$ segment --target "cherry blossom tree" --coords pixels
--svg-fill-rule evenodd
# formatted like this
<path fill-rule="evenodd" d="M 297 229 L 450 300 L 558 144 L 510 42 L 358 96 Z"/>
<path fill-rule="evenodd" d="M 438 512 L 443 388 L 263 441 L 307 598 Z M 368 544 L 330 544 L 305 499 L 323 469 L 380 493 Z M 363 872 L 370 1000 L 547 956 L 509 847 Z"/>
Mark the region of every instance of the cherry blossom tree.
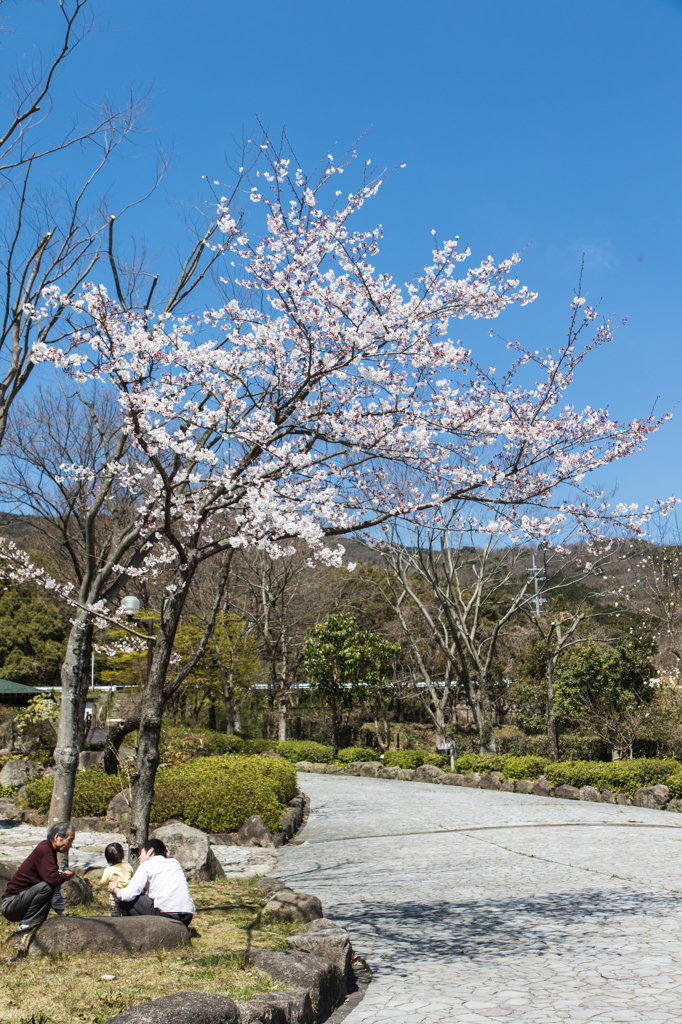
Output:
<path fill-rule="evenodd" d="M 533 354 L 513 344 L 514 362 L 503 374 L 481 364 L 450 334 L 458 318 L 496 318 L 509 304 L 530 302 L 534 296 L 511 275 L 517 255 L 498 264 L 490 257 L 458 274 L 470 254 L 455 240 L 436 243 L 429 265 L 404 288 L 374 267 L 381 230 L 353 230 L 350 223 L 381 186 L 376 176 L 345 195 L 340 182 L 355 154 L 336 163 L 331 155 L 316 179 L 305 175 L 284 146 L 276 149 L 266 140 L 260 165 L 237 186 L 253 205 L 253 228 L 248 231 L 234 204 L 216 194 L 221 241 L 211 238 L 230 270 L 222 281 L 226 300 L 195 315 L 156 314 L 111 298 L 103 286 L 91 286 L 69 307 L 74 331 L 70 352 L 38 345 L 33 358 L 51 360 L 78 382 L 95 382 L 117 395 L 127 439 L 139 460 L 139 478 L 125 469 L 127 485 L 153 491 L 160 510 L 154 558 L 163 557 L 174 573 L 162 611 L 141 715 L 136 782 L 129 839 L 134 852 L 146 838 L 158 753 L 166 676 L 187 594 L 199 566 L 230 549 L 255 546 L 275 559 L 306 543 L 312 563 L 340 564 L 344 550 L 327 542 L 402 517 L 416 518 L 460 503 L 498 511 L 497 528 L 548 538 L 570 514 L 586 534 L 598 534 L 604 518 L 633 521 L 631 510 L 597 504 L 583 482 L 587 474 L 642 447 L 646 437 L 658 424 L 651 418 L 620 425 L 603 410 L 574 410 L 563 398 L 587 352 L 611 339 L 609 324 L 600 325 L 592 342 L 578 350 L 577 337 L 598 315 L 579 296 L 573 301 L 571 333 L 557 353 Z M 52 291 L 34 315 L 38 320 L 66 298 Z M 130 576 L 150 570 L 144 562 Z"/>

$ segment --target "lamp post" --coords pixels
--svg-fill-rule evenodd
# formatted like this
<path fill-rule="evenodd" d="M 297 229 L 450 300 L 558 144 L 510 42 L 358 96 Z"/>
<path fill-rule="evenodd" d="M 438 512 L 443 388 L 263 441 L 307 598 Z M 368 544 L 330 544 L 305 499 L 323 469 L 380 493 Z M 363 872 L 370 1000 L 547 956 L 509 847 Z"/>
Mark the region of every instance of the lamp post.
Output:
<path fill-rule="evenodd" d="M 134 615 L 138 614 L 140 610 L 140 602 L 138 598 L 131 595 L 123 598 L 121 602 L 121 606 L 128 618 L 132 619 Z M 153 654 L 153 619 L 146 620 L 148 638 L 147 645 L 147 679 L 150 678 Z"/>

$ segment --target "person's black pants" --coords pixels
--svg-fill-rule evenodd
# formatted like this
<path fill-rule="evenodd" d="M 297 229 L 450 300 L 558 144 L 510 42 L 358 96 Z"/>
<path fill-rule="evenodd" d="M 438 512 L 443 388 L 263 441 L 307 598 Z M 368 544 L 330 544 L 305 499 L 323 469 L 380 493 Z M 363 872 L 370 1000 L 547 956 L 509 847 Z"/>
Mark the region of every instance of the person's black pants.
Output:
<path fill-rule="evenodd" d="M 126 901 L 121 897 L 121 911 L 123 916 L 162 916 L 171 920 L 175 920 L 189 927 L 193 917 L 192 913 L 179 913 L 163 912 L 155 908 L 152 900 L 147 894 L 141 894 L 130 901 Z"/>
<path fill-rule="evenodd" d="M 4 917 L 11 922 L 19 922 L 27 928 L 42 925 L 49 913 L 55 887 L 51 886 L 46 882 L 42 882 L 2 900 L 1 910 Z"/>

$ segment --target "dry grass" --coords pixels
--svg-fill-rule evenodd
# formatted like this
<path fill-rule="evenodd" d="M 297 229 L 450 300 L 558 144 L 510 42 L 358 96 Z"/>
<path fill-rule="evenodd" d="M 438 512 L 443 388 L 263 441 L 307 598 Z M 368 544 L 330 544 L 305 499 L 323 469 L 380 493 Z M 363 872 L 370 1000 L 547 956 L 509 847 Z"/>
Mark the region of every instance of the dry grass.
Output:
<path fill-rule="evenodd" d="M 262 908 L 268 897 L 255 881 L 225 881 L 189 884 L 197 910 L 192 926 L 200 934 L 192 939 L 192 946 L 169 952 L 161 950 L 127 957 L 86 954 L 68 957 L 18 957 L 12 945 L 0 947 L 0 1020 L 1 1024 L 37 1024 L 98 1024 L 134 1005 L 178 991 L 192 990 L 225 995 L 237 999 L 247 999 L 259 991 L 276 990 L 279 986 L 268 976 L 256 971 L 248 961 L 249 949 L 260 947 L 285 948 L 284 937 L 296 931 L 298 926 L 267 923 L 262 920 Z M 69 913 L 77 916 L 108 915 L 107 896 L 102 887 L 95 887 L 95 903 Z M 1 919 L 0 943 L 16 928 Z M 115 975 L 115 980 L 101 980 L 104 974 Z"/>

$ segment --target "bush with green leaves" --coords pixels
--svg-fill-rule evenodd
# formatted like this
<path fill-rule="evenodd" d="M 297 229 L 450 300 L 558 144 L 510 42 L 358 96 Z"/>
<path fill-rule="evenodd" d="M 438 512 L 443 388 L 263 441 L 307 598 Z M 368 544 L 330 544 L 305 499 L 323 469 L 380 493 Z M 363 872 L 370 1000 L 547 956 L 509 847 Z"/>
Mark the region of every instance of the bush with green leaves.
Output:
<path fill-rule="evenodd" d="M 77 774 L 75 783 L 72 817 L 93 817 L 105 815 L 108 804 L 117 793 L 129 786 L 128 778 L 125 774 L 115 775 L 107 775 L 97 766 Z M 34 809 L 41 813 L 47 813 L 50 805 L 54 782 L 52 777 L 44 775 L 27 783 L 22 800 L 22 807 Z"/>
<path fill-rule="evenodd" d="M 348 764 L 352 762 L 363 762 L 378 761 L 380 758 L 380 752 L 373 748 L 358 746 L 353 746 L 338 750 L 334 758 L 334 762 L 338 764 Z"/>
<path fill-rule="evenodd" d="M 177 818 L 189 825 L 207 832 L 233 832 L 238 830 L 251 815 L 258 814 L 273 833 L 279 831 L 283 808 L 272 788 L 263 781 L 239 769 L 213 776 L 182 773 L 175 768 L 160 772 L 157 778 L 151 812 L 152 819 L 160 823 L 170 818 Z"/>
<path fill-rule="evenodd" d="M 415 769 L 424 763 L 424 752 L 419 750 L 405 750 L 401 751 L 393 750 L 388 750 L 385 755 L 383 762 L 386 767 L 398 767 L 402 769 Z"/>
<path fill-rule="evenodd" d="M 531 755 L 520 756 L 510 755 L 483 755 L 470 753 L 462 755 L 456 759 L 456 771 L 461 774 L 495 772 L 502 772 L 506 778 L 533 780 L 539 778 L 552 763 L 545 758 Z"/>
<path fill-rule="evenodd" d="M 329 764 L 333 763 L 335 752 L 333 746 L 325 745 L 312 741 L 288 741 L 279 741 L 275 746 L 276 752 L 289 761 L 293 763 L 304 761 Z"/>
<path fill-rule="evenodd" d="M 16 796 L 17 791 L 17 787 L 6 787 L 0 786 L 0 799 L 9 799 L 14 800 Z"/>
<path fill-rule="evenodd" d="M 624 793 L 632 797 L 638 788 L 659 784 L 665 784 L 680 772 L 680 763 L 673 759 L 640 758 L 613 762 L 580 761 L 549 763 L 544 773 L 553 785 L 569 784 L 578 788 L 587 785 L 593 786 L 600 791 L 611 790 L 617 793 Z"/>

